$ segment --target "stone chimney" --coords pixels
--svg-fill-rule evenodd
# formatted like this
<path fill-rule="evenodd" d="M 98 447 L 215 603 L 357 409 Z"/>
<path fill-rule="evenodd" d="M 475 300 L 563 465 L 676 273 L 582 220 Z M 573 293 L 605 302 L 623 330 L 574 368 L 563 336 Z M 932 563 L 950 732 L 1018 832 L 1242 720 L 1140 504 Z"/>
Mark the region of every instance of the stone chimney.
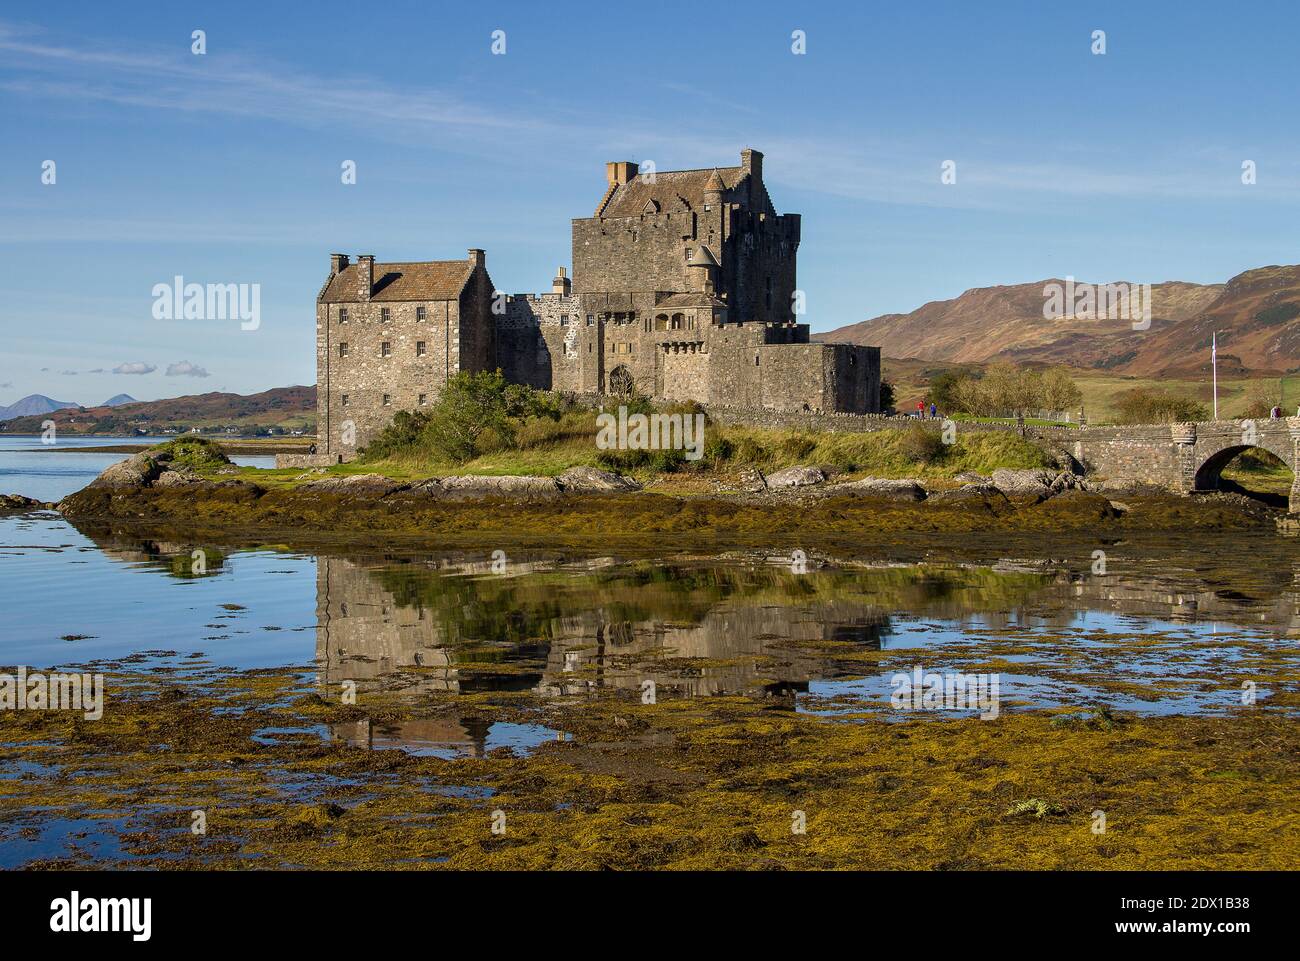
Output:
<path fill-rule="evenodd" d="M 476 248 L 468 248 L 468 258 L 470 262 L 477 266 L 481 267 L 485 266 L 485 250 Z"/>
<path fill-rule="evenodd" d="M 749 175 L 749 192 L 751 209 L 757 207 L 759 200 L 762 196 L 763 170 L 763 153 L 749 148 L 741 149 L 740 155 L 742 170 Z"/>
<path fill-rule="evenodd" d="M 365 302 L 370 300 L 374 282 L 374 255 L 359 255 L 357 261 L 358 269 L 356 283 L 358 300 Z"/>
<path fill-rule="evenodd" d="M 570 296 L 572 287 L 572 280 L 567 276 L 567 272 L 564 266 L 557 267 L 557 274 L 552 283 L 552 292 L 566 297 Z"/>
<path fill-rule="evenodd" d="M 635 162 L 610 162 L 606 164 L 607 170 L 607 181 L 609 185 L 623 185 L 631 182 L 633 178 L 637 176 L 639 168 Z"/>
<path fill-rule="evenodd" d="M 330 255 L 330 270 L 332 275 L 337 275 L 350 264 L 350 257 L 346 254 L 339 254 L 335 253 Z"/>

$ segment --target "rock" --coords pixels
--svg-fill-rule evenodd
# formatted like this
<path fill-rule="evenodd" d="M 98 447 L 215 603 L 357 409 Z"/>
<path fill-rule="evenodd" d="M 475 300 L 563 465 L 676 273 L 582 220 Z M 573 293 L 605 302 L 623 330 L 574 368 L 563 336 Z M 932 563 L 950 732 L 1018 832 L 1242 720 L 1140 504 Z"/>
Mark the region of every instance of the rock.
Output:
<path fill-rule="evenodd" d="M 296 489 L 301 492 L 324 493 L 339 495 L 365 496 L 380 498 L 410 486 L 377 473 L 325 477 L 303 483 Z"/>
<path fill-rule="evenodd" d="M 153 482 L 152 486 L 156 488 L 163 488 L 190 485 L 200 480 L 197 474 L 187 468 L 174 469 L 164 469 Z"/>
<path fill-rule="evenodd" d="M 1055 493 L 1060 493 L 1067 490 L 1075 490 L 1084 489 L 1082 479 L 1077 477 L 1073 473 L 1062 472 L 1053 479 L 1050 485 L 1051 490 Z"/>
<path fill-rule="evenodd" d="M 1006 469 L 998 469 L 993 472 L 992 483 L 1003 493 L 1009 496 L 1032 496 L 1041 500 L 1053 494 L 1052 485 L 1055 478 L 1052 472 L 1041 469 L 1020 470 Z"/>
<path fill-rule="evenodd" d="M 1008 498 L 998 487 L 990 483 L 967 483 L 956 489 L 929 493 L 928 501 L 941 502 L 961 502 L 980 501 L 990 506 L 1009 504 Z"/>
<path fill-rule="evenodd" d="M 888 479 L 868 477 L 856 481 L 838 484 L 830 489 L 835 493 L 842 493 L 905 501 L 920 501 L 926 499 L 927 493 L 916 481 L 904 479 Z"/>
<path fill-rule="evenodd" d="M 453 476 L 428 480 L 411 489 L 411 493 L 442 500 L 469 500 L 487 498 L 508 498 L 543 499 L 560 496 L 561 487 L 555 478 L 520 475 L 501 475 L 497 476 Z"/>
<path fill-rule="evenodd" d="M 45 503 L 22 495 L 10 494 L 0 496 L 0 510 L 9 511 L 22 511 L 40 509 L 51 506 Z"/>
<path fill-rule="evenodd" d="M 819 468 L 804 466 L 794 466 L 766 476 L 766 486 L 770 489 L 789 487 L 809 486 L 823 483 L 826 479 L 825 475 Z"/>
<path fill-rule="evenodd" d="M 106 468 L 89 486 L 94 487 L 127 488 L 143 488 L 148 486 L 164 471 L 164 462 L 155 458 L 147 451 L 142 451 Z"/>
<path fill-rule="evenodd" d="M 581 494 L 636 491 L 641 489 L 641 485 L 633 479 L 614 473 L 590 467 L 579 467 L 568 468 L 557 479 L 560 488 L 566 493 Z"/>
<path fill-rule="evenodd" d="M 750 493 L 758 493 L 767 489 L 767 482 L 762 472 L 756 468 L 749 467 L 741 470 L 739 474 L 740 489 Z"/>
<path fill-rule="evenodd" d="M 960 482 L 964 485 L 986 485 L 991 483 L 991 478 L 984 476 L 972 471 L 965 471 L 956 475 L 954 479 Z"/>

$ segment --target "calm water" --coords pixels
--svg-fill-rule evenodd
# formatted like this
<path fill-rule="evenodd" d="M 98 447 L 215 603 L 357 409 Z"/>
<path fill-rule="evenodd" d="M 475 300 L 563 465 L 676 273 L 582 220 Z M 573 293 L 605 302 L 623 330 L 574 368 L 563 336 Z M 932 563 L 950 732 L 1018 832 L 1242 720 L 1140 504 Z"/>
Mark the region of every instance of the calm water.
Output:
<path fill-rule="evenodd" d="M 66 448 L 100 447 L 160 443 L 174 437 L 61 437 L 55 445 L 43 445 L 39 436 L 13 436 L 0 434 L 0 494 L 16 494 L 53 502 L 85 486 L 107 467 L 130 455 L 119 453 L 68 453 Z M 271 467 L 274 463 L 274 456 L 232 457 L 233 462 L 242 466 Z"/>
<path fill-rule="evenodd" d="M 893 673 L 922 665 L 926 671 L 982 671 L 995 660 L 1007 709 L 1104 706 L 1143 713 L 1220 712 L 1240 704 L 1241 680 L 1253 680 L 1266 703 L 1279 655 L 1294 667 L 1300 633 L 1300 592 L 1290 571 L 1277 593 L 1227 591 L 1167 572 L 1156 585 L 1144 574 L 1091 579 L 1065 571 L 953 565 L 844 564 L 802 573 L 761 557 L 657 559 L 511 557 L 504 573 L 493 570 L 489 553 L 320 555 L 116 537 L 93 540 L 50 512 L 0 519 L 0 665 L 46 667 L 131 660 L 133 666 L 301 667 L 314 684 L 332 687 L 346 680 L 410 687 L 411 694 L 505 688 L 533 693 L 540 699 L 620 688 L 633 693 L 650 678 L 662 697 L 696 697 L 727 692 L 793 699 L 797 709 L 841 717 L 888 708 Z M 408 747 L 443 744 L 438 733 L 412 731 Z M 401 746 L 403 732 L 366 731 L 363 737 Z M 509 672 L 484 674 L 483 662 L 509 664 Z M 483 742 L 489 732 L 462 733 Z"/>
<path fill-rule="evenodd" d="M 451 759 L 475 758 L 502 747 L 525 759 L 545 742 L 571 736 L 542 724 L 488 720 L 459 697 L 487 690 L 516 692 L 529 705 L 605 694 L 641 698 L 651 682 L 659 699 L 744 695 L 837 723 L 972 716 L 972 710 L 923 711 L 891 706 L 894 675 L 913 672 L 998 673 L 1001 713 L 1038 709 L 1115 710 L 1145 714 L 1224 714 L 1241 709 L 1243 685 L 1257 688 L 1258 710 L 1293 712 L 1272 695 L 1294 687 L 1300 658 L 1300 567 L 1292 543 L 1276 538 L 1162 546 L 1147 555 L 1134 546 L 1110 545 L 1111 575 L 1091 577 L 1087 544 L 1074 564 L 1018 555 L 968 562 L 893 563 L 882 557 L 837 560 L 797 573 L 787 559 L 746 554 L 705 557 L 579 557 L 512 551 L 503 569 L 484 551 L 327 553 L 252 549 L 76 528 L 49 511 L 0 518 L 0 669 L 90 668 L 105 674 L 108 708 L 120 672 L 159 671 L 173 685 L 219 685 L 231 670 L 289 667 L 305 691 L 335 695 L 351 683 L 444 708 L 401 719 L 318 724 L 307 719 L 255 730 L 253 742 L 318 750 L 320 743 Z M 87 865 L 131 859 L 122 836 L 169 829 L 176 814 L 138 798 L 107 810 L 34 805 L 0 828 L 0 869 L 56 858 Z M 73 455 L 32 449 L 0 453 L 0 489 L 53 500 L 82 485 L 119 455 Z M 364 780 L 286 772 L 271 779 L 287 804 L 319 804 L 340 788 L 366 789 Z M 26 784 L 64 774 L 59 768 L 24 759 L 0 743 L 0 780 Z M 426 781 L 419 790 L 475 800 L 490 798 L 494 789 L 452 780 Z"/>

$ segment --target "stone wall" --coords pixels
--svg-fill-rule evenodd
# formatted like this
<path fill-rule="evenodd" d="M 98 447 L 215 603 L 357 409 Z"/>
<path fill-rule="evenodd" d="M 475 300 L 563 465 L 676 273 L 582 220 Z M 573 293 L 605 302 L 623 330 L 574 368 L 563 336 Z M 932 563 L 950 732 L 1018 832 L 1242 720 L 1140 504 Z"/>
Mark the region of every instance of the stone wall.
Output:
<path fill-rule="evenodd" d="M 493 285 L 480 257 L 469 282 L 456 300 L 317 302 L 318 446 L 325 453 L 351 457 L 389 423 L 397 410 L 414 410 L 433 402 L 452 375 L 462 370 L 473 372 L 494 369 L 497 352 L 492 304 Z"/>

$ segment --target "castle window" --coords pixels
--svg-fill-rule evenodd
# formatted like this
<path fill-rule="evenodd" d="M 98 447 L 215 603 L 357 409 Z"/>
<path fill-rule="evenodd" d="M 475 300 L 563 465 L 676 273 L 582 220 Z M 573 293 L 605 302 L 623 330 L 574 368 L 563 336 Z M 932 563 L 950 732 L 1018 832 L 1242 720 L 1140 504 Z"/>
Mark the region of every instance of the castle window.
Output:
<path fill-rule="evenodd" d="M 568 326 L 569 320 L 569 315 L 561 315 L 560 322 L 561 326 Z"/>
<path fill-rule="evenodd" d="M 655 330 L 665 330 L 669 329 L 669 318 L 667 314 L 660 314 L 655 317 Z"/>
<path fill-rule="evenodd" d="M 755 366 L 759 366 L 760 364 L 760 356 L 756 353 L 754 362 Z"/>
<path fill-rule="evenodd" d="M 382 394 L 382 406 L 391 406 L 392 397 L 388 394 Z"/>
<path fill-rule="evenodd" d="M 341 406 L 346 407 L 349 403 L 349 394 L 342 394 L 340 397 Z"/>
<path fill-rule="evenodd" d="M 419 322 L 424 322 L 427 316 L 426 307 L 422 306 L 416 306 L 416 320 Z"/>
<path fill-rule="evenodd" d="M 388 323 L 390 319 L 390 309 L 385 307 L 380 309 L 380 323 Z"/>
<path fill-rule="evenodd" d="M 349 352 L 349 345 L 345 342 L 340 342 L 338 346 L 338 354 L 340 358 L 347 357 Z"/>
<path fill-rule="evenodd" d="M 427 403 L 427 394 L 423 393 L 418 394 L 418 406 L 425 406 Z"/>
<path fill-rule="evenodd" d="M 416 341 L 416 356 L 421 357 L 425 356 L 427 352 L 426 346 L 426 342 L 422 341 Z"/>
<path fill-rule="evenodd" d="M 348 309 L 344 307 L 340 307 L 338 311 L 338 322 L 345 325 L 348 321 Z"/>
<path fill-rule="evenodd" d="M 589 313 L 586 317 L 586 326 L 593 326 L 594 322 L 594 316 Z"/>
<path fill-rule="evenodd" d="M 689 261 L 692 255 L 693 250 L 690 246 L 685 249 L 685 260 Z"/>
<path fill-rule="evenodd" d="M 382 342 L 380 346 L 380 357 L 387 357 L 391 356 L 391 342 Z"/>

